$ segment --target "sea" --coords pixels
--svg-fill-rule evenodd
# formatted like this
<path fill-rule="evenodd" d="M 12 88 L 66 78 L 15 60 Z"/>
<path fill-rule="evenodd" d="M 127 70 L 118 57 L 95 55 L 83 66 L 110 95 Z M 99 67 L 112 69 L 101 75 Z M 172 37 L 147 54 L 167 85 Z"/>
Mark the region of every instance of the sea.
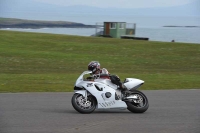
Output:
<path fill-rule="evenodd" d="M 136 23 L 136 37 L 145 37 L 149 38 L 150 41 L 155 41 L 170 42 L 173 40 L 176 42 L 178 42 L 200 44 L 200 16 L 178 16 L 180 17 L 172 16 L 145 16 L 123 15 L 106 15 L 100 14 L 102 15 L 92 14 L 66 14 L 66 16 L 62 16 L 55 18 L 46 18 L 46 20 L 58 21 L 58 20 L 75 22 L 92 25 L 96 25 L 96 23 L 111 22 L 119 22 Z M 94 28 L 52 28 L 30 29 L 8 28 L 0 30 L 4 30 L 20 31 L 29 32 L 43 33 L 60 34 L 73 35 L 82 36 L 90 36 L 96 33 L 96 29 Z M 178 26 L 176 27 L 163 27 L 165 26 Z M 41 19 L 44 20 L 45 18 Z"/>

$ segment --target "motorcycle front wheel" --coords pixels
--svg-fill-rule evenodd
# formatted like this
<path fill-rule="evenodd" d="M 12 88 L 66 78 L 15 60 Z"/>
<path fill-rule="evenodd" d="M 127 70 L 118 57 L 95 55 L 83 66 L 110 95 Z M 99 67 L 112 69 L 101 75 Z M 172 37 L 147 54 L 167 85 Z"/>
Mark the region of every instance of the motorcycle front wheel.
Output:
<path fill-rule="evenodd" d="M 126 101 L 127 107 L 128 110 L 134 113 L 143 113 L 148 109 L 149 105 L 147 97 L 142 92 L 137 90 L 133 90 L 131 94 L 128 96 L 133 96 L 137 97 L 137 99 L 133 99 L 129 101 Z"/>
<path fill-rule="evenodd" d="M 80 113 L 89 114 L 87 113 L 92 113 L 96 108 L 96 104 L 97 104 L 96 100 L 92 95 L 88 95 L 87 100 L 86 99 L 83 95 L 76 93 L 75 93 L 72 98 L 71 101 L 72 105 L 76 111 L 78 111 Z"/>

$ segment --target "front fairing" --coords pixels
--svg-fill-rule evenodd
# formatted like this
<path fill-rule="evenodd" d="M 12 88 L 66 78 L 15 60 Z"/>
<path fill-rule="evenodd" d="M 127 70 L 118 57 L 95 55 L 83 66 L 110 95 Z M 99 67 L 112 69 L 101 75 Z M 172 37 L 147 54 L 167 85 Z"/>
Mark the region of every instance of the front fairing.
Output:
<path fill-rule="evenodd" d="M 93 73 L 91 72 L 93 71 L 84 71 L 78 78 L 75 83 L 75 85 L 76 87 L 79 83 L 84 81 L 84 75 L 89 74 Z"/>

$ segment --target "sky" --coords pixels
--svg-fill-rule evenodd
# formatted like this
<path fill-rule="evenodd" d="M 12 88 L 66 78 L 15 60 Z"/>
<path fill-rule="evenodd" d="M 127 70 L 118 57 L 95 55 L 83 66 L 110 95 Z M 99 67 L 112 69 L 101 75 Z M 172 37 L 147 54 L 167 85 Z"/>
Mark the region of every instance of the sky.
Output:
<path fill-rule="evenodd" d="M 69 21 L 76 21 L 76 14 L 89 15 L 112 15 L 118 15 L 122 14 L 140 16 L 200 16 L 200 0 L 0 0 L 0 17 L 21 18 L 30 19 L 34 19 L 51 20 L 52 18 L 62 20 L 66 19 L 67 14 L 70 18 L 74 18 Z M 75 7 L 66 7 L 69 6 L 73 6 L 76 5 L 79 5 Z M 60 6 L 54 6 L 56 5 L 62 5 Z M 79 6 L 83 4 L 85 6 Z M 98 6 L 100 8 L 94 8 Z M 159 8 L 153 8 L 155 7 L 161 7 Z"/>
<path fill-rule="evenodd" d="M 138 8 L 155 7 L 163 7 L 174 6 L 183 5 L 192 2 L 196 0 L 33 0 L 35 1 L 47 3 L 52 4 L 67 6 L 80 5 L 93 6 L 102 8 L 106 8 L 110 7 L 115 8 Z"/>

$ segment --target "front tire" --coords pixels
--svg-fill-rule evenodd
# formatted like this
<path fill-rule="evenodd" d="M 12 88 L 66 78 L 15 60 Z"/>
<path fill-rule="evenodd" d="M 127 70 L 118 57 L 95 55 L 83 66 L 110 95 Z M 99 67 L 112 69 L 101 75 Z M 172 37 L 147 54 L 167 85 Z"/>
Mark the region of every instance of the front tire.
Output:
<path fill-rule="evenodd" d="M 133 95 L 137 97 L 137 100 L 127 101 L 126 100 L 127 107 L 128 105 L 127 109 L 132 112 L 135 113 L 143 113 L 148 109 L 149 105 L 147 97 L 141 92 L 137 90 L 133 90 L 130 95 L 128 96 Z"/>
<path fill-rule="evenodd" d="M 88 95 L 87 100 L 88 101 L 86 101 L 84 96 L 82 94 L 76 93 L 75 93 L 72 98 L 71 101 L 72 105 L 76 111 L 78 111 L 80 113 L 89 114 L 87 113 L 92 113 L 96 108 L 96 104 L 97 104 L 96 100 L 92 95 Z"/>

